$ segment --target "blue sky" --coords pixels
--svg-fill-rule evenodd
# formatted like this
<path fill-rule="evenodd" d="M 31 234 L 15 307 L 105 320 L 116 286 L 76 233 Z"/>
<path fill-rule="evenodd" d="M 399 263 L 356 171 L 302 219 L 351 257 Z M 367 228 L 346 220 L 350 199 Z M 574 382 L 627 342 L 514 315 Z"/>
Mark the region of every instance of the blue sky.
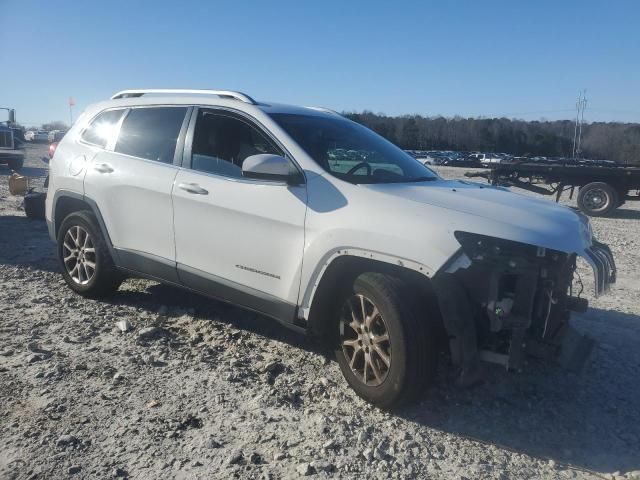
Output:
<path fill-rule="evenodd" d="M 69 119 L 67 100 L 70 95 L 76 99 L 75 115 L 91 102 L 104 99 L 120 89 L 146 87 L 220 88 L 242 90 L 257 99 L 308 105 L 321 105 L 338 110 L 359 111 L 364 109 L 392 114 L 503 116 L 531 119 L 572 118 L 579 89 L 587 89 L 587 120 L 640 122 L 640 1 L 441 1 L 437 2 L 365 1 L 163 1 L 141 1 L 0 0 L 0 45 L 10 45 L 12 49 L 0 48 L 0 106 L 16 107 L 19 120 L 27 124 Z"/>

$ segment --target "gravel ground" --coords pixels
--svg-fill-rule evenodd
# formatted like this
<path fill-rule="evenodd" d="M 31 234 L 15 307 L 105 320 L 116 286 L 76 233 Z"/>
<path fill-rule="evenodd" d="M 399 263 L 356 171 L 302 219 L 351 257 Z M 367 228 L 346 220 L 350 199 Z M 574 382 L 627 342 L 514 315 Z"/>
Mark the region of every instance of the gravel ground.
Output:
<path fill-rule="evenodd" d="M 591 307 L 586 314 L 574 317 L 575 324 L 600 342 L 584 372 L 579 377 L 547 364 L 530 361 L 524 373 L 514 374 L 489 366 L 486 384 L 467 391 L 451 387 L 449 366 L 440 366 L 437 381 L 421 402 L 392 414 L 378 411 L 356 397 L 343 381 L 337 365 L 304 339 L 264 317 L 146 280 L 128 280 L 110 301 L 84 300 L 64 286 L 44 222 L 26 220 L 19 199 L 8 194 L 6 166 L 0 166 L 0 465 L 0 478 L 298 478 L 302 476 L 349 478 L 507 479 L 512 478 L 640 478 L 640 408 L 639 403 L 640 345 L 640 205 L 625 205 L 614 218 L 593 220 L 596 236 L 611 246 L 620 269 L 619 282 L 610 295 L 595 300 L 590 296 L 591 274 L 584 265 L 581 270 Z M 44 176 L 43 146 L 29 146 L 25 175 Z M 465 170 L 439 168 L 444 177 L 460 177 Z"/>

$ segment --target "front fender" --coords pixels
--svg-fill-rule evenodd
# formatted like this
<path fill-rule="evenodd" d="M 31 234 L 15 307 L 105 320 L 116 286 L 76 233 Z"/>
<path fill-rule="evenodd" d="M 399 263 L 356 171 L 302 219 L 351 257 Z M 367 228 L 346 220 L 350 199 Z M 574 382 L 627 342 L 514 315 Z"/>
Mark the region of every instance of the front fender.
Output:
<path fill-rule="evenodd" d="M 433 269 L 428 266 L 416 261 L 407 258 L 391 255 L 376 251 L 353 247 L 344 246 L 334 248 L 321 257 L 320 261 L 316 263 L 315 268 L 307 270 L 307 278 L 303 279 L 303 285 L 307 288 L 301 289 L 299 301 L 300 309 L 300 316 L 305 319 L 309 319 L 309 312 L 319 285 L 327 269 L 339 258 L 347 256 L 361 258 L 412 270 L 429 277 L 435 273 Z"/>

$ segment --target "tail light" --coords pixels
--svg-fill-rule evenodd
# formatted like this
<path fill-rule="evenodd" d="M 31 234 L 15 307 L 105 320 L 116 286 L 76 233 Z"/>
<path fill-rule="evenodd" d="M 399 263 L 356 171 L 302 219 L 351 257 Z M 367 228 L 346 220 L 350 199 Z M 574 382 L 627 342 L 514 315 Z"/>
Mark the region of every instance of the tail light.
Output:
<path fill-rule="evenodd" d="M 56 150 L 58 143 L 56 142 L 54 142 L 50 144 L 48 148 L 48 155 L 50 159 L 52 159 Z"/>

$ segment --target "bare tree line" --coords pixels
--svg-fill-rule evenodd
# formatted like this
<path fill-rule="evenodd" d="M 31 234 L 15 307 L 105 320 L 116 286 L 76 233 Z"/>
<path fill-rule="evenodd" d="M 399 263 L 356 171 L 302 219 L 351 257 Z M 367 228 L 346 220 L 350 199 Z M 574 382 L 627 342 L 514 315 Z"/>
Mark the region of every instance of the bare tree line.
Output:
<path fill-rule="evenodd" d="M 345 116 L 370 128 L 404 149 L 500 152 L 521 156 L 571 157 L 575 123 L 569 120 L 545 121 L 530 121 L 502 118 L 465 118 L 425 117 L 418 115 L 409 115 L 394 117 L 365 111 L 360 113 L 344 113 Z M 634 123 L 604 122 L 594 122 L 583 125 L 582 150 L 581 158 L 614 160 L 621 163 L 640 164 L 640 124 Z"/>

